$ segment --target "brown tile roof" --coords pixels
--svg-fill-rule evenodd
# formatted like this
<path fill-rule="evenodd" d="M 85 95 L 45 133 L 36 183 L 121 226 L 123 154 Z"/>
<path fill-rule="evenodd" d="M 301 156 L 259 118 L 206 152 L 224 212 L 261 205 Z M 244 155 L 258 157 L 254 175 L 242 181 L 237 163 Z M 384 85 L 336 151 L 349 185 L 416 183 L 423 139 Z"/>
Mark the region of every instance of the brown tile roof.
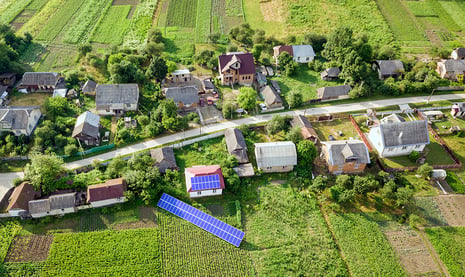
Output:
<path fill-rule="evenodd" d="M 35 191 L 31 184 L 28 183 L 28 182 L 24 182 L 15 188 L 9 200 L 9 204 L 7 208 L 7 212 L 8 211 L 12 209 L 17 209 L 28 210 L 28 202 L 35 199 L 39 194 L 39 193 Z"/>
<path fill-rule="evenodd" d="M 242 75 L 251 74 L 255 74 L 255 67 L 253 55 L 250 53 L 236 53 L 234 54 L 224 54 L 219 56 L 219 71 L 222 72 L 226 67 L 226 69 L 235 61 L 239 61 L 240 63 L 239 74 Z"/>
<path fill-rule="evenodd" d="M 87 201 L 88 203 L 116 198 L 123 197 L 124 192 L 126 189 L 126 183 L 123 178 L 109 180 L 102 184 L 90 185 L 87 189 Z"/>

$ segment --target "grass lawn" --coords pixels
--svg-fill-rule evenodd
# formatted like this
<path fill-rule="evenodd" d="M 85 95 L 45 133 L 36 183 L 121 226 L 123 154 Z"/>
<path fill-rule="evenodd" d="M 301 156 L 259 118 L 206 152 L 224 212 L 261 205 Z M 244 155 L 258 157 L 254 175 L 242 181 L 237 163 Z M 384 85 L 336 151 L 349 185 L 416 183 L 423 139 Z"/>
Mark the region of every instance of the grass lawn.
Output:
<path fill-rule="evenodd" d="M 465 251 L 465 227 L 437 227 L 435 228 L 426 228 L 425 231 L 439 256 L 446 266 L 448 271 L 451 276 L 464 276 L 465 268 L 465 259 L 463 259 Z"/>
<path fill-rule="evenodd" d="M 448 114 L 448 118 L 441 121 L 434 122 L 432 125 L 439 134 L 449 134 L 449 129 L 453 126 L 458 126 L 462 129 L 465 129 L 465 120 L 461 118 L 454 118 Z"/>
<path fill-rule="evenodd" d="M 17 92 L 19 93 L 12 94 L 9 99 L 10 99 L 9 107 L 10 106 L 43 106 L 47 97 L 52 97 L 52 93 L 30 93 L 26 94 Z"/>
<path fill-rule="evenodd" d="M 270 12 L 266 14 L 266 18 L 262 11 L 261 7 L 270 2 L 263 2 L 259 0 L 243 0 L 242 2 L 244 6 L 243 8 L 245 13 L 245 21 L 250 24 L 253 29 L 261 29 L 265 31 L 267 35 L 272 35 L 276 37 L 283 37 L 287 29 L 285 24 L 281 17 L 285 16 L 286 11 L 280 5 L 283 1 L 273 1 L 274 3 L 278 2 L 280 7 L 276 7 L 267 11 Z"/>
<path fill-rule="evenodd" d="M 347 119 L 335 119 L 335 120 L 323 122 L 312 122 L 312 125 L 316 131 L 321 141 L 327 141 L 330 134 L 337 140 L 346 140 L 352 137 L 352 138 L 359 137 L 351 122 Z M 339 136 L 338 131 L 342 131 L 343 136 Z"/>

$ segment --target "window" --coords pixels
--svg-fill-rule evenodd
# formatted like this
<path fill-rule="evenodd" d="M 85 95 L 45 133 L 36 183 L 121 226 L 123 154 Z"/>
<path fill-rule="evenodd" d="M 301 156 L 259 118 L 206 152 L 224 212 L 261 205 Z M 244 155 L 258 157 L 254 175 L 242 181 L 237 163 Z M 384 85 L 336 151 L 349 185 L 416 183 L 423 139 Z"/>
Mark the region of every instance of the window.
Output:
<path fill-rule="evenodd" d="M 407 148 L 407 146 L 403 146 L 402 149 L 402 150 L 406 150 Z"/>
<path fill-rule="evenodd" d="M 271 170 L 272 168 L 273 167 L 268 167 L 265 169 Z"/>
<path fill-rule="evenodd" d="M 422 145 L 417 145 L 416 144 L 415 149 L 419 149 L 421 146 Z"/>
<path fill-rule="evenodd" d="M 354 165 L 354 169 L 358 169 L 359 168 L 359 164 L 355 163 Z"/>
<path fill-rule="evenodd" d="M 393 148 L 389 148 L 388 151 L 388 152 L 392 152 L 393 150 Z"/>
<path fill-rule="evenodd" d="M 306 57 L 306 61 L 309 61 L 309 57 Z"/>
<path fill-rule="evenodd" d="M 197 195 L 201 195 L 201 191 L 199 191 L 198 190 Z"/>
<path fill-rule="evenodd" d="M 131 105 L 132 104 L 125 104 L 127 105 L 125 106 L 129 108 Z"/>
<path fill-rule="evenodd" d="M 212 189 L 214 190 L 211 192 L 216 193 L 216 189 Z"/>

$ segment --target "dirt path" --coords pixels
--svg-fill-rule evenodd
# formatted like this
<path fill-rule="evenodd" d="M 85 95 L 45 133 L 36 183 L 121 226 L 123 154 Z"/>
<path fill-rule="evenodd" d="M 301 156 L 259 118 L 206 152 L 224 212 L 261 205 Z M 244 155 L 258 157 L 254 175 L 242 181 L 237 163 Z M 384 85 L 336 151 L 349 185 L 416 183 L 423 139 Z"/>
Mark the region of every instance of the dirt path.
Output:
<path fill-rule="evenodd" d="M 443 275 L 450 277 L 450 275 L 447 269 L 440 258 L 429 240 L 424 232 L 424 231 L 425 230 L 421 229 L 416 233 L 418 233 L 423 241 L 423 242 L 427 248 L 430 254 L 433 258 L 436 264 L 439 265 L 441 271 Z"/>

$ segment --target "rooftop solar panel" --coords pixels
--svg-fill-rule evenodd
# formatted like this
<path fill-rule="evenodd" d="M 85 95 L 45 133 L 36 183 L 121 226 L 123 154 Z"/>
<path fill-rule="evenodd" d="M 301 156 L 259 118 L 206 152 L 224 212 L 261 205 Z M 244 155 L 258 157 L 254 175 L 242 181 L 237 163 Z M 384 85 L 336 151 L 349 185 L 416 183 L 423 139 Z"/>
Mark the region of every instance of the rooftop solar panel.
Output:
<path fill-rule="evenodd" d="M 199 176 L 191 177 L 192 190 L 195 191 L 209 189 L 217 189 L 221 187 L 219 175 L 217 174 L 215 175 Z"/>
<path fill-rule="evenodd" d="M 164 193 L 157 205 L 159 207 L 178 216 L 203 229 L 232 244 L 238 248 L 245 234 L 245 233 L 213 217 L 171 196 L 165 193 Z"/>

